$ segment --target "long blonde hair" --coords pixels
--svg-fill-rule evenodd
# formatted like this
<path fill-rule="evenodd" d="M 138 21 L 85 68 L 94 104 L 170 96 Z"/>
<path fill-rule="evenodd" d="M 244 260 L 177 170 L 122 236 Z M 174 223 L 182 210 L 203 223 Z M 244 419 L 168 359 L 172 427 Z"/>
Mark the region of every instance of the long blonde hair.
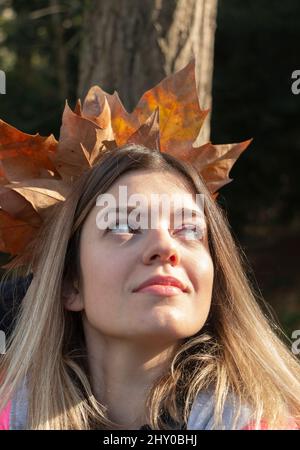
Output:
<path fill-rule="evenodd" d="M 150 420 L 149 425 L 154 429 L 170 429 L 170 424 L 160 412 L 165 411 L 176 424 L 186 424 L 196 395 L 204 390 L 213 388 L 215 403 L 215 425 L 220 424 L 226 396 L 233 391 L 238 401 L 235 419 L 237 419 L 242 404 L 247 403 L 253 412 L 252 420 L 258 425 L 261 419 L 266 419 L 271 429 L 282 428 L 290 416 L 300 419 L 300 363 L 283 341 L 287 338 L 274 319 L 266 316 L 257 302 L 262 300 L 250 283 L 247 273 L 249 267 L 245 257 L 231 235 L 226 217 L 218 204 L 212 198 L 201 178 L 190 164 L 179 161 L 170 155 L 131 144 L 104 154 L 100 162 L 78 179 L 72 191 L 65 201 L 54 207 L 50 218 L 27 249 L 29 263 L 21 269 L 8 271 L 3 281 L 10 275 L 19 276 L 35 274 L 22 302 L 11 334 L 8 339 L 7 350 L 0 363 L 0 373 L 4 377 L 0 390 L 0 409 L 6 404 L 23 380 L 27 378 L 28 396 L 28 429 L 118 429 L 118 425 L 109 420 L 105 406 L 98 402 L 92 393 L 81 314 L 64 309 L 62 298 L 63 280 L 78 280 L 81 287 L 79 256 L 80 233 L 85 219 L 96 203 L 97 195 L 106 192 L 122 174 L 138 170 L 169 171 L 187 182 L 192 192 L 205 194 L 205 214 L 207 219 L 210 250 L 214 266 L 214 280 L 211 309 L 205 325 L 196 335 L 183 339 L 175 352 L 169 368 L 153 385 L 146 399 Z"/>

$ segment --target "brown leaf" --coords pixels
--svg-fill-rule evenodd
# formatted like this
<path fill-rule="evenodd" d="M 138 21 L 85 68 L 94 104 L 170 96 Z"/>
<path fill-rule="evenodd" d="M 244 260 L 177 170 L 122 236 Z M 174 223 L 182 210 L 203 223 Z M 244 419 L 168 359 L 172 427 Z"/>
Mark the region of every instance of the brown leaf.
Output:
<path fill-rule="evenodd" d="M 159 119 L 159 110 L 160 109 L 156 108 L 149 118 L 145 121 L 143 125 L 141 125 L 135 133 L 129 137 L 127 143 L 131 143 L 143 145 L 151 149 L 154 149 L 160 151 L 160 142 Z"/>
<path fill-rule="evenodd" d="M 33 180 L 27 180 L 21 183 L 15 183 L 4 186 L 14 192 L 16 192 L 25 199 L 40 216 L 47 214 L 47 208 L 57 203 L 65 200 L 69 193 L 72 186 L 69 184 L 60 180 L 31 179 Z M 24 217 L 22 217 L 23 221 Z"/>
<path fill-rule="evenodd" d="M 161 151 L 170 152 L 173 156 L 183 159 L 187 156 L 189 151 L 197 137 L 208 111 L 200 109 L 195 78 L 195 62 L 194 60 L 180 71 L 164 79 L 156 86 L 148 91 L 143 95 L 132 113 L 128 113 L 121 102 L 117 93 L 110 95 L 97 86 L 92 87 L 87 96 L 88 100 L 83 109 L 83 113 L 97 116 L 102 110 L 102 106 L 106 97 L 111 113 L 111 122 L 115 140 L 118 146 L 125 145 L 134 134 L 149 118 L 158 107 L 159 111 L 160 145 Z M 142 134 L 140 133 L 140 143 L 142 140 Z"/>
<path fill-rule="evenodd" d="M 37 230 L 39 226 L 33 226 L 28 223 L 16 218 L 11 217 L 6 211 L 0 210 L 0 251 L 14 255 L 21 253 L 24 249 L 27 244 L 33 239 L 36 234 Z"/>
<path fill-rule="evenodd" d="M 89 160 L 94 160 L 101 156 L 101 152 L 104 148 L 102 141 L 111 139 L 109 129 L 101 129 L 99 125 L 84 117 L 76 114 L 72 111 L 66 102 L 64 112 L 57 152 L 53 155 L 52 160 L 59 173 L 64 181 L 71 182 L 75 181 L 81 174 L 90 168 Z M 85 152 L 87 152 L 90 156 L 88 159 Z M 83 146 L 86 151 L 83 151 Z"/>
<path fill-rule="evenodd" d="M 186 160 L 192 164 L 204 179 L 211 193 L 215 193 L 217 191 L 223 186 L 231 182 L 233 180 L 229 178 L 229 173 L 233 165 L 244 150 L 248 147 L 252 140 L 250 139 L 240 143 L 219 145 L 214 145 L 210 143 L 205 144 L 197 148 L 193 148 Z"/>
<path fill-rule="evenodd" d="M 53 135 L 47 137 L 43 137 L 38 134 L 34 135 L 30 135 L 22 132 L 13 127 L 1 120 L 0 121 L 0 149 L 1 171 L 0 176 L 4 177 L 9 181 L 22 181 L 28 178 L 43 177 L 45 178 L 60 177 L 54 166 L 50 158 L 56 152 L 57 142 Z"/>
<path fill-rule="evenodd" d="M 13 218 L 19 219 L 33 226 L 37 226 L 41 224 L 41 219 L 38 214 L 34 210 L 30 202 L 27 201 L 23 196 L 11 189 L 7 187 L 0 187 L 0 209 L 6 212 Z"/>
<path fill-rule="evenodd" d="M 84 101 L 82 113 L 82 116 L 90 120 L 98 125 L 101 129 L 108 128 L 111 134 L 111 138 L 113 135 L 111 125 L 111 111 L 106 95 L 102 94 L 101 89 L 97 86 L 93 86 L 89 91 Z"/>
<path fill-rule="evenodd" d="M 143 123 L 154 109 L 159 107 L 160 134 L 160 139 L 161 151 L 170 153 L 174 156 L 180 159 L 184 159 L 198 135 L 208 111 L 200 109 L 195 78 L 195 62 L 194 60 L 184 68 L 176 73 L 162 80 L 159 84 L 145 93 L 140 100 L 136 108 L 132 114 L 137 117 L 139 122 Z"/>
<path fill-rule="evenodd" d="M 88 117 L 100 115 L 106 100 L 109 107 L 111 118 L 111 125 L 114 138 L 118 146 L 124 145 L 133 133 L 138 129 L 141 124 L 136 116 L 127 112 L 120 99 L 117 92 L 112 95 L 108 94 L 98 86 L 93 86 L 89 91 L 84 102 L 83 111 Z M 111 137 L 106 140 L 112 140 Z"/>

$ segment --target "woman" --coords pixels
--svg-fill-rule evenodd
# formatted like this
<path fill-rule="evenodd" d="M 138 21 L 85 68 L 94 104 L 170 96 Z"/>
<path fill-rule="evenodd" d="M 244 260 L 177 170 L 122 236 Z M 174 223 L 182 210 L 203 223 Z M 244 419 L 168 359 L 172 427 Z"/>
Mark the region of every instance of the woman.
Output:
<path fill-rule="evenodd" d="M 192 166 L 170 155 L 138 145 L 127 145 L 109 152 L 88 172 L 81 177 L 66 201 L 54 208 L 51 219 L 41 230 L 31 251 L 31 263 L 25 275 L 35 274 L 21 305 L 20 311 L 1 366 L 3 381 L 0 390 L 3 428 L 53 429 L 188 429 L 212 429 L 295 428 L 300 414 L 300 364 L 275 333 L 273 324 L 260 310 L 245 274 L 246 265 L 230 233 L 226 219 L 197 172 Z M 149 201 L 152 193 L 190 197 L 186 207 L 197 211 L 196 194 L 204 195 L 204 215 L 197 214 L 179 228 L 165 218 L 158 217 L 157 228 L 133 229 L 125 223 L 104 229 L 97 227 L 97 215 L 101 209 L 97 204 L 98 195 L 110 194 L 117 199 L 120 186 L 126 186 L 128 195 L 140 193 Z M 143 288 L 144 282 L 156 276 L 173 277 L 182 284 L 167 287 L 155 286 Z M 157 282 L 169 282 L 166 277 Z"/>

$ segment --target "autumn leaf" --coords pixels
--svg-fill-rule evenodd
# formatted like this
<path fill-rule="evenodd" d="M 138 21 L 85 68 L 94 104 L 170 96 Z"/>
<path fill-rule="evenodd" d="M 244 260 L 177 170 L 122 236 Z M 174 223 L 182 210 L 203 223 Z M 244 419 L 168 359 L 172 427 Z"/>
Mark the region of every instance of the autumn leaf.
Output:
<path fill-rule="evenodd" d="M 229 177 L 229 173 L 233 165 L 241 154 L 248 146 L 251 143 L 252 139 L 240 143 L 232 144 L 214 145 L 210 142 L 197 148 L 193 148 L 186 159 L 186 161 L 191 163 L 201 175 L 205 181 L 206 185 L 211 193 L 215 193 L 222 187 L 233 180 Z"/>
<path fill-rule="evenodd" d="M 13 192 L 18 193 L 24 199 L 31 204 L 32 208 L 37 212 L 39 216 L 44 216 L 46 219 L 48 207 L 56 204 L 57 202 L 65 200 L 71 189 L 71 185 L 65 182 L 58 180 L 34 179 L 32 180 L 27 180 L 26 182 L 9 184 L 4 187 L 9 188 L 12 193 Z"/>
<path fill-rule="evenodd" d="M 134 134 L 142 124 L 135 115 L 127 112 L 116 91 L 113 95 L 108 94 L 98 86 L 93 86 L 89 91 L 83 103 L 83 114 L 89 117 L 93 117 L 97 124 L 97 115 L 101 115 L 105 104 L 107 103 L 109 108 L 111 129 L 118 148 L 119 147 L 126 143 L 132 134 Z"/>
<path fill-rule="evenodd" d="M 26 221 L 19 219 L 15 218 L 5 211 L 1 209 L 0 212 L 0 241 L 1 251 L 7 253 L 14 255 L 18 254 L 22 252 L 29 241 L 36 235 L 37 229 L 41 226 L 42 222 L 37 215 L 35 216 L 32 215 L 32 220 L 28 216 Z M 30 222 L 36 222 L 36 225 L 30 224 Z"/>
<path fill-rule="evenodd" d="M 127 143 L 131 143 L 143 145 L 151 149 L 155 149 L 160 151 L 160 141 L 159 118 L 159 110 L 160 109 L 156 108 L 149 118 L 144 122 L 144 124 L 139 127 L 135 133 L 133 133 L 127 141 Z"/>
<path fill-rule="evenodd" d="M 29 178 L 51 178 L 59 175 L 56 170 L 50 158 L 56 149 L 57 142 L 52 134 L 48 137 L 43 137 L 38 134 L 34 135 L 30 135 L 22 132 L 1 120 L 0 121 L 0 175 L 6 179 L 6 182 L 15 181 L 22 181 Z"/>
<path fill-rule="evenodd" d="M 102 141 L 112 138 L 112 135 L 105 129 L 100 128 L 98 124 L 80 114 L 77 114 L 71 110 L 67 103 L 66 103 L 63 115 L 59 141 L 56 152 L 51 157 L 52 161 L 61 177 L 64 181 L 73 182 L 85 171 L 91 168 L 90 159 L 94 162 L 103 150 L 104 146 Z"/>

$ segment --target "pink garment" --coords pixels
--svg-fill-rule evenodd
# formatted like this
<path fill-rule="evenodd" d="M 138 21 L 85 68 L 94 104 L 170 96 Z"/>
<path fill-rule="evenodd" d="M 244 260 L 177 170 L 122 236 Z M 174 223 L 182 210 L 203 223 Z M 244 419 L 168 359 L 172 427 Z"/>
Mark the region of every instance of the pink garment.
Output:
<path fill-rule="evenodd" d="M 10 428 L 10 417 L 11 405 L 11 401 L 9 401 L 5 407 L 0 413 L 0 430 L 9 430 Z"/>
<path fill-rule="evenodd" d="M 296 422 L 292 419 L 290 419 L 287 423 L 286 430 L 297 430 L 299 429 Z M 269 429 L 267 421 L 263 419 L 260 423 L 258 429 L 261 430 L 267 430 Z M 254 423 L 250 422 L 247 426 L 243 427 L 242 430 L 255 430 L 255 426 Z"/>

